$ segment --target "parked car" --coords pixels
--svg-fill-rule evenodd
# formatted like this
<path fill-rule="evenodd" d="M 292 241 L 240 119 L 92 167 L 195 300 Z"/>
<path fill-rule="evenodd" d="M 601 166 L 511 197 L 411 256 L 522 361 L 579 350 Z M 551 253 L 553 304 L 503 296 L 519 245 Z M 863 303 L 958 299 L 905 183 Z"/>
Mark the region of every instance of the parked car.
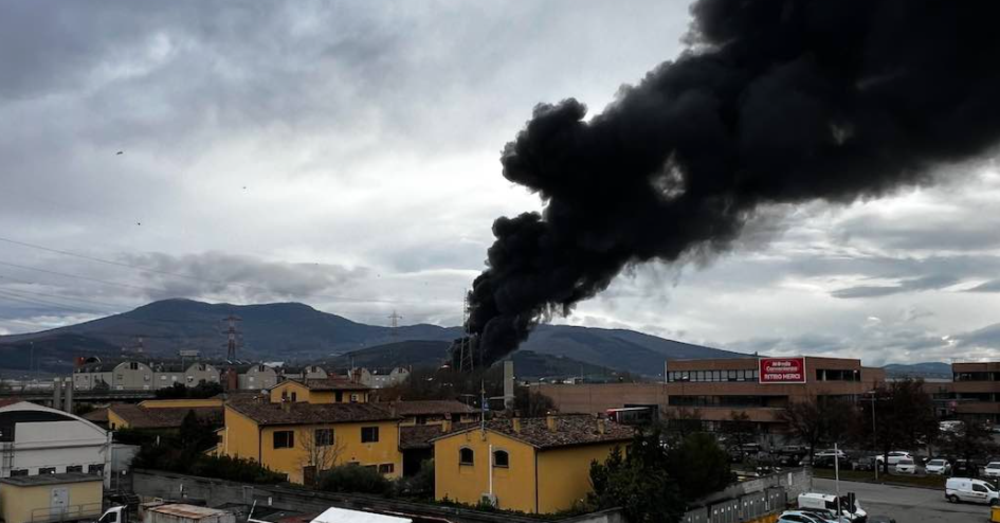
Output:
<path fill-rule="evenodd" d="M 925 469 L 928 474 L 941 475 L 947 475 L 951 473 L 952 465 L 945 459 L 939 458 L 935 458 L 928 461 L 925 466 Z"/>
<path fill-rule="evenodd" d="M 963 502 L 970 502 L 994 505 L 1000 503 L 1000 495 L 994 486 L 985 481 L 971 478 L 949 478 L 946 483 L 945 497 L 948 501 L 954 503 Z"/>
<path fill-rule="evenodd" d="M 856 470 L 866 471 L 870 471 L 874 470 L 876 462 L 875 458 L 871 456 L 862 456 L 853 461 L 853 468 Z"/>
<path fill-rule="evenodd" d="M 913 455 L 907 451 L 892 451 L 888 453 L 888 464 L 891 466 L 896 464 L 902 459 L 914 459 Z M 882 463 L 885 459 L 885 456 L 880 454 L 875 457 L 875 458 L 878 463 Z"/>
<path fill-rule="evenodd" d="M 990 461 L 984 468 L 984 475 L 989 478 L 1000 478 L 1000 461 Z"/>
<path fill-rule="evenodd" d="M 912 459 L 901 459 L 895 464 L 894 469 L 897 474 L 916 474 L 916 462 Z"/>
<path fill-rule="evenodd" d="M 828 494 L 810 492 L 800 494 L 797 499 L 799 511 L 810 509 L 823 509 L 832 511 L 844 517 L 849 521 L 854 522 L 863 522 L 867 520 L 867 513 L 861 506 L 852 492 L 840 497 Z"/>
<path fill-rule="evenodd" d="M 964 428 L 964 423 L 959 420 L 947 420 L 939 422 L 939 430 L 944 433 L 957 433 Z"/>
<path fill-rule="evenodd" d="M 780 523 L 836 523 L 836 520 L 828 520 L 816 514 L 800 510 L 787 510 L 781 514 L 777 522 Z"/>
<path fill-rule="evenodd" d="M 836 456 L 843 460 L 847 458 L 847 454 L 841 449 L 827 449 L 816 452 L 815 457 L 829 457 Z"/>
<path fill-rule="evenodd" d="M 812 514 L 823 519 L 823 521 L 833 523 L 850 523 L 850 520 L 845 516 L 838 517 L 833 511 L 828 509 L 808 508 L 800 508 L 797 510 L 811 514 Z"/>
<path fill-rule="evenodd" d="M 979 467 L 977 463 L 968 461 L 964 459 L 956 459 L 953 465 L 952 474 L 961 477 L 970 477 L 974 478 L 979 476 Z"/>

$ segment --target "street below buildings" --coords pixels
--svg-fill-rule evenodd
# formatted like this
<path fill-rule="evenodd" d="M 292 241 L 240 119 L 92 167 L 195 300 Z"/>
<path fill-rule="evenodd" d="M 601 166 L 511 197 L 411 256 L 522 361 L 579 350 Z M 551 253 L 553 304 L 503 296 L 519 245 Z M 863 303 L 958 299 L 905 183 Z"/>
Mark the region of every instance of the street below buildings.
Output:
<path fill-rule="evenodd" d="M 944 498 L 944 492 L 938 490 L 840 481 L 840 492 L 845 495 L 849 492 L 854 492 L 859 500 L 863 509 L 871 516 L 879 515 L 892 517 L 898 523 L 949 523 L 984 522 L 989 521 L 990 507 L 985 505 L 967 504 L 950 504 Z M 814 488 L 816 492 L 835 494 L 837 489 L 834 480 L 822 479 L 814 479 Z"/>

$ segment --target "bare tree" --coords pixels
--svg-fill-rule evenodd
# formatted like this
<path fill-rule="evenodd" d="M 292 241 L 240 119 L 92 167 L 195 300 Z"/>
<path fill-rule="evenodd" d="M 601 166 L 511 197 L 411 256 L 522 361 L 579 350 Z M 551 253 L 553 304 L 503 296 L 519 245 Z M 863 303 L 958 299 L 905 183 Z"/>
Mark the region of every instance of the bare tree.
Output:
<path fill-rule="evenodd" d="M 336 466 L 344 449 L 344 445 L 336 435 L 334 428 L 330 427 L 317 427 L 303 430 L 300 438 L 301 446 L 305 452 L 302 462 L 304 483 L 311 484 L 322 475 L 322 473 Z"/>

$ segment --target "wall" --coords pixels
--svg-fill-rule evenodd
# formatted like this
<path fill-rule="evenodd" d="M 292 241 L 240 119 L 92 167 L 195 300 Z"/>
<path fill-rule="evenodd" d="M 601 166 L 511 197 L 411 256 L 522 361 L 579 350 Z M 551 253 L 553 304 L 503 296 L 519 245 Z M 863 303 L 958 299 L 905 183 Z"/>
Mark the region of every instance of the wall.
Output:
<path fill-rule="evenodd" d="M 112 430 L 118 430 L 130 428 L 127 421 L 116 413 L 113 411 L 114 407 L 112 406 L 108 408 L 107 412 L 108 420 L 108 428 Z"/>
<path fill-rule="evenodd" d="M 464 432 L 434 442 L 435 476 L 435 495 L 438 500 L 448 499 L 468 504 L 478 504 L 483 494 L 488 493 L 491 467 L 493 474 L 493 492 L 497 499 L 498 507 L 532 513 L 536 512 L 535 484 L 536 480 L 534 447 L 493 432 L 483 432 L 477 429 Z M 496 450 L 506 450 L 509 455 L 509 468 L 492 467 L 492 457 L 490 453 L 490 444 Z M 474 453 L 474 465 L 459 465 L 461 448 L 471 448 Z"/>
<path fill-rule="evenodd" d="M 221 446 L 223 454 L 231 457 L 249 459 L 259 461 L 260 445 L 260 433 L 258 425 L 252 420 L 227 406 L 224 412 L 225 429 L 222 433 L 223 440 Z"/>
<path fill-rule="evenodd" d="M 303 384 L 295 381 L 285 381 L 271 389 L 270 394 L 270 403 L 278 403 L 282 402 L 282 394 L 290 399 L 294 392 L 296 402 L 310 402 L 311 390 Z"/>
<path fill-rule="evenodd" d="M 103 487 L 101 479 L 97 478 L 93 481 L 50 485 L 28 486 L 24 487 L 7 484 L 0 486 L 0 510 L 6 523 L 26 523 L 59 517 L 50 508 L 53 488 L 66 488 L 68 492 L 68 503 L 65 511 L 68 519 L 80 516 L 91 516 L 95 519 L 101 515 Z"/>
<path fill-rule="evenodd" d="M 540 451 L 538 457 L 539 513 L 551 513 L 572 508 L 577 501 L 582 502 L 592 490 L 590 479 L 590 466 L 592 461 L 604 462 L 615 445 L 611 444 L 566 447 Z M 619 443 L 624 453 L 624 447 L 628 442 Z"/>
<path fill-rule="evenodd" d="M 111 390 L 153 390 L 153 372 L 151 368 L 143 363 L 135 362 L 123 362 L 115 367 L 112 378 L 110 382 Z M 133 363 L 137 368 L 135 369 L 130 368 Z"/>
<path fill-rule="evenodd" d="M 627 404 L 650 405 L 666 405 L 668 400 L 662 383 L 615 383 L 609 384 L 555 385 L 549 384 L 531 385 L 531 391 L 539 392 L 551 398 L 561 413 L 602 413 L 611 408 L 622 408 Z"/>

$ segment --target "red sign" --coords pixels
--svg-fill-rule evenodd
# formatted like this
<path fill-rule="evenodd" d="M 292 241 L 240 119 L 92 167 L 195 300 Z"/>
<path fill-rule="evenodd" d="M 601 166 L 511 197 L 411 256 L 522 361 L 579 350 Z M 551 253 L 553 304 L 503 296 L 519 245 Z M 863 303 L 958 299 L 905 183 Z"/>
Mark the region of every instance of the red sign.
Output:
<path fill-rule="evenodd" d="M 806 375 L 805 362 L 804 358 L 761 358 L 759 361 L 759 383 L 770 383 L 783 384 L 794 383 L 806 383 Z"/>

